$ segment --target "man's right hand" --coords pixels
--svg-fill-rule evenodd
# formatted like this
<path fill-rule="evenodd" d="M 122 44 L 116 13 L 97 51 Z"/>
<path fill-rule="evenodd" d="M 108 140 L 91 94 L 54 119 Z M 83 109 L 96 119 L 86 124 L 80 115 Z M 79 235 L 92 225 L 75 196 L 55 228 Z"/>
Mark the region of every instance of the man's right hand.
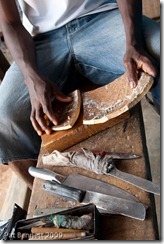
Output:
<path fill-rule="evenodd" d="M 43 77 L 38 74 L 36 59 L 36 52 L 34 43 L 32 37 L 22 24 L 15 0 L 0 0 L 0 17 L 1 29 L 5 38 L 5 42 L 13 58 L 20 68 L 25 80 L 25 82 L 29 90 L 30 97 L 32 109 L 31 114 L 31 121 L 34 128 L 40 136 L 45 131 L 47 134 L 51 133 L 51 127 L 47 126 L 46 121 L 44 118 L 45 114 L 51 122 L 56 125 L 57 123 L 57 119 L 53 110 L 52 109 L 52 99 L 54 98 L 60 101 L 65 102 L 69 102 L 73 100 L 66 96 L 50 81 Z"/>
<path fill-rule="evenodd" d="M 41 76 L 36 75 L 38 76 L 24 80 L 27 85 L 29 90 L 32 110 L 31 108 L 31 117 L 30 117 L 32 124 L 38 135 L 42 135 L 43 131 L 49 134 L 51 133 L 51 129 L 47 124 L 45 118 L 45 114 L 49 120 L 55 125 L 59 124 L 58 123 L 55 113 L 52 108 L 52 102 L 53 98 L 62 102 L 71 102 L 73 98 L 65 96 L 60 90 L 59 90 L 57 86 L 47 79 Z"/>

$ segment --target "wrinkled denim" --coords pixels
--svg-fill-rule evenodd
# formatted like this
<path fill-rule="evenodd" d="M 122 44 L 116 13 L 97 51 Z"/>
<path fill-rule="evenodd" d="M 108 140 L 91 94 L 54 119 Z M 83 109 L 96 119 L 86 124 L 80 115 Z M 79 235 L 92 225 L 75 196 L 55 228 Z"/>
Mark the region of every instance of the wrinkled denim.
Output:
<path fill-rule="evenodd" d="M 125 53 L 125 36 L 123 23 L 118 9 L 91 15 L 74 20 L 62 27 L 53 31 L 37 35 L 34 39 L 36 50 L 38 68 L 41 73 L 50 79 L 62 89 L 70 74 L 74 67 L 84 76 L 93 82 L 100 85 L 104 85 L 112 81 L 117 78 L 125 72 L 123 61 L 123 57 Z M 37 159 L 41 144 L 41 139 L 37 134 L 33 128 L 30 119 L 31 105 L 28 90 L 24 82 L 23 76 L 18 66 L 14 62 L 7 72 L 0 87 L 0 162 L 6 164 L 12 161 L 30 159 Z M 145 39 L 145 45 L 152 58 L 159 63 L 160 57 L 160 29 L 159 24 L 143 16 L 143 31 Z M 158 81 L 156 88 L 151 91 L 158 104 L 160 101 L 160 85 Z"/>

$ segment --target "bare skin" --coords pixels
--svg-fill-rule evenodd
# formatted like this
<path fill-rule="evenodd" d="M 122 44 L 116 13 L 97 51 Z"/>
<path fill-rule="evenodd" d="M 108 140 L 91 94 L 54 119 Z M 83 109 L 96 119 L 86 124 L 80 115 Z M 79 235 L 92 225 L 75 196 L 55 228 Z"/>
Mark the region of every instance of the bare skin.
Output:
<path fill-rule="evenodd" d="M 155 78 L 157 75 L 157 71 L 155 67 L 152 63 L 147 52 L 144 50 L 144 46 L 142 32 L 142 0 L 117 0 L 120 12 L 122 16 L 123 21 L 126 35 L 126 52 L 124 56 L 124 65 L 126 69 L 130 85 L 132 89 L 136 86 L 138 78 L 137 73 L 138 75 L 138 70 L 142 70 L 150 75 Z"/>
<path fill-rule="evenodd" d="M 34 177 L 31 176 L 28 172 L 28 168 L 31 166 L 35 167 L 37 162 L 36 160 L 20 160 L 22 161 L 17 161 L 9 163 L 9 167 L 15 172 L 17 176 L 23 180 L 32 191 L 32 189 Z"/>
<path fill-rule="evenodd" d="M 52 108 L 52 104 L 51 102 L 54 97 L 58 100 L 64 102 L 69 102 L 73 99 L 66 96 L 49 80 L 47 78 L 40 75 L 37 69 L 35 51 L 33 40 L 29 33 L 27 31 L 22 24 L 17 8 L 15 0 L 0 0 L 0 17 L 1 29 L 3 33 L 6 44 L 13 58 L 16 62 L 20 68 L 24 76 L 24 80 L 29 90 L 31 105 L 32 109 L 30 118 L 33 126 L 37 133 L 41 136 L 45 132 L 50 135 L 52 129 L 47 125 L 44 116 L 45 114 L 54 125 L 58 125 L 58 121 Z M 33 177 L 29 176 L 28 170 L 29 166 L 35 165 L 33 161 L 27 161 L 18 161 L 9 163 L 9 167 L 21 178 L 26 182 L 30 189 L 32 189 Z"/>
<path fill-rule="evenodd" d="M 58 100 L 65 102 L 71 101 L 71 98 L 66 96 L 49 80 L 40 74 L 37 68 L 34 42 L 31 36 L 23 26 L 16 5 L 15 0 L 0 0 L 0 18 L 1 28 L 7 45 L 13 58 L 19 66 L 24 76 L 24 80 L 29 90 L 32 109 L 31 112 L 31 121 L 34 128 L 39 136 L 44 132 L 51 134 L 51 128 L 46 123 L 44 116 L 45 114 L 54 125 L 58 125 L 58 121 L 52 108 L 52 104 L 51 102 L 54 97 Z M 137 70 L 141 69 L 150 75 L 154 77 L 158 74 L 144 49 L 142 33 L 142 0 L 117 0 L 118 6 L 123 19 L 126 36 L 126 52 L 124 58 L 124 65 L 126 69 L 130 84 L 133 89 L 136 85 L 137 81 Z"/>
<path fill-rule="evenodd" d="M 22 24 L 16 5 L 15 0 L 0 0 L 0 18 L 1 28 L 4 36 L 5 42 L 13 58 L 16 62 L 20 68 L 24 77 L 24 81 L 27 86 L 29 90 L 31 105 L 31 115 L 30 117 L 32 124 L 38 135 L 42 135 L 43 131 L 50 135 L 52 129 L 47 125 L 44 116 L 45 114 L 54 125 L 58 125 L 58 121 L 55 115 L 55 111 L 53 111 L 51 102 L 54 97 L 58 100 L 64 102 L 68 102 L 72 101 L 72 98 L 66 96 L 60 91 L 58 87 L 45 77 L 42 76 L 37 69 L 35 48 L 33 40 L 31 36 Z"/>
<path fill-rule="evenodd" d="M 31 105 L 32 109 L 30 118 L 32 124 L 38 135 L 42 135 L 43 131 L 50 135 L 51 129 L 46 123 L 44 116 L 45 114 L 54 125 L 58 125 L 58 121 L 54 111 L 53 111 L 51 102 L 54 97 L 58 100 L 64 102 L 70 102 L 71 98 L 66 96 L 49 80 L 41 75 L 37 69 L 34 43 L 32 38 L 22 24 L 17 8 L 15 0 L 0 0 L 0 19 L 1 27 L 5 40 L 7 46 L 13 58 L 20 68 L 24 76 L 24 80 L 29 90 Z M 142 0 L 117 0 L 118 5 L 124 22 L 126 37 L 126 52 L 124 58 L 124 65 L 127 71 L 130 87 L 135 88 L 137 81 L 137 71 L 141 69 L 155 78 L 157 72 L 144 49 L 143 44 L 141 27 L 142 21 Z M 28 161 L 24 161 L 22 162 L 11 162 L 9 165 L 20 177 L 26 181 L 30 188 L 32 187 L 32 180 L 27 171 L 32 162 Z"/>

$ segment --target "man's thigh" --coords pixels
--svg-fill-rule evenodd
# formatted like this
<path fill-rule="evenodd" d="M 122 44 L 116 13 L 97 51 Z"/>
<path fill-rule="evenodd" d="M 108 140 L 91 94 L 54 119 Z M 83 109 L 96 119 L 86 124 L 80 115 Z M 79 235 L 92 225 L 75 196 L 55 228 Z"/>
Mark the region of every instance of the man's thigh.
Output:
<path fill-rule="evenodd" d="M 125 31 L 122 18 L 119 9 L 114 10 L 87 17 L 88 16 L 81 18 L 83 20 L 79 19 L 78 27 L 76 31 L 70 35 L 71 42 L 73 47 L 74 53 L 76 60 L 76 65 L 81 72 L 88 78 L 92 81 L 101 85 L 107 84 L 117 78 L 125 72 L 125 68 L 123 62 L 123 58 L 126 51 L 126 40 Z M 158 48 L 154 45 L 159 36 L 160 35 L 156 36 L 157 30 L 155 30 L 157 24 L 153 24 L 151 20 L 144 17 L 143 20 L 143 32 L 146 44 L 145 48 L 146 48 L 150 55 L 153 55 L 153 57 L 158 56 Z M 90 20 L 87 23 L 87 18 Z M 150 29 L 150 23 L 152 24 Z"/>
<path fill-rule="evenodd" d="M 88 78 L 93 82 L 102 85 L 106 84 L 112 81 L 118 77 L 126 71 L 123 64 L 123 57 L 125 53 L 125 46 L 126 48 L 124 28 L 120 14 L 119 9 L 110 11 L 94 15 L 89 21 L 81 26 L 80 27 L 81 21 L 79 18 L 79 28 L 74 34 L 70 36 L 75 56 L 77 62 L 76 65 L 79 70 Z M 90 16 L 88 17 L 83 17 L 87 20 Z"/>
<path fill-rule="evenodd" d="M 41 74 L 52 81 L 53 82 L 61 89 L 62 89 L 69 75 L 73 62 L 71 54 L 67 44 L 67 39 L 65 26 L 58 29 L 41 34 L 40 34 L 34 38 L 34 40 L 36 48 L 37 58 L 38 68 Z"/>

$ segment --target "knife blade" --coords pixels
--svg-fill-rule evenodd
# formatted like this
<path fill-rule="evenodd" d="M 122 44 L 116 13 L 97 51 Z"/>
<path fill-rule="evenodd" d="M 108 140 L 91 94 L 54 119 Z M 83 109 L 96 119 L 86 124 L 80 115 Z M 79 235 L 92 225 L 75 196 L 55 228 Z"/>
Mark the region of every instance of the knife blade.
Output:
<path fill-rule="evenodd" d="M 135 159 L 140 158 L 140 156 L 136 154 L 125 153 L 113 152 L 99 151 L 101 152 L 97 151 L 93 151 L 94 154 L 104 156 L 112 157 L 114 159 L 126 160 L 131 159 Z"/>
<path fill-rule="evenodd" d="M 54 181 L 62 184 L 81 189 L 85 191 L 88 190 L 101 193 L 121 198 L 132 201 L 134 201 L 139 202 L 138 198 L 127 192 L 115 186 L 105 182 L 78 174 L 74 173 L 69 175 L 70 176 L 64 176 L 55 172 L 45 168 L 34 167 L 30 166 L 28 170 L 29 174 L 33 176 L 34 177 L 39 178 L 45 180 Z"/>
<path fill-rule="evenodd" d="M 83 190 L 88 191 L 88 190 L 95 193 L 103 194 L 107 195 L 111 197 L 115 197 L 115 200 L 123 199 L 124 200 L 131 205 L 134 201 L 135 202 L 139 203 L 139 201 L 136 197 L 125 191 L 117 187 L 111 185 L 107 183 L 97 180 L 84 176 L 77 174 L 72 174 L 68 176 L 64 176 L 56 173 L 50 170 L 43 168 L 36 168 L 31 166 L 29 169 L 29 173 L 33 176 L 44 180 L 55 182 L 59 182 L 61 183 L 60 187 L 65 186 L 71 186 L 82 189 Z M 139 206 L 142 210 L 142 212 L 139 211 L 141 215 L 139 215 L 138 219 L 144 219 L 144 212 L 147 207 L 142 204 L 144 206 Z M 109 212 L 112 214 L 118 214 L 114 211 L 116 211 L 116 207 L 112 209 L 108 209 L 108 214 Z M 129 214 L 124 210 L 124 215 L 128 216 L 133 214 L 136 219 L 135 213 Z M 101 213 L 107 213 L 106 209 L 101 208 Z M 121 210 L 119 210 L 119 213 L 121 213 Z M 127 207 L 127 212 L 129 211 Z M 126 203 L 125 205 L 122 205 L 125 207 Z M 117 203 L 116 201 L 115 206 Z M 56 190 L 56 185 L 55 188 Z M 67 196 L 68 198 L 68 193 Z"/>
<path fill-rule="evenodd" d="M 108 174 L 124 181 L 129 183 L 148 192 L 153 193 L 159 195 L 160 195 L 160 187 L 156 184 L 151 181 L 148 180 L 134 175 L 123 172 L 117 169 L 113 161 L 112 160 L 110 166 L 109 164 Z"/>
<path fill-rule="evenodd" d="M 120 198 L 115 197 L 100 193 L 90 191 L 86 191 L 83 198 L 81 199 L 80 204 L 83 204 L 82 205 L 91 203 L 95 204 L 97 208 L 98 208 L 100 213 L 104 213 L 108 214 L 113 213 L 122 215 L 140 220 L 145 220 L 146 210 L 145 206 L 141 203 L 127 200 Z M 67 186 L 67 191 L 66 193 L 65 188 L 66 186 L 53 181 L 45 181 L 43 184 L 43 190 L 49 193 L 50 194 L 59 196 L 69 198 L 72 196 L 72 192 L 71 188 Z M 69 193 L 70 190 L 70 195 Z"/>

